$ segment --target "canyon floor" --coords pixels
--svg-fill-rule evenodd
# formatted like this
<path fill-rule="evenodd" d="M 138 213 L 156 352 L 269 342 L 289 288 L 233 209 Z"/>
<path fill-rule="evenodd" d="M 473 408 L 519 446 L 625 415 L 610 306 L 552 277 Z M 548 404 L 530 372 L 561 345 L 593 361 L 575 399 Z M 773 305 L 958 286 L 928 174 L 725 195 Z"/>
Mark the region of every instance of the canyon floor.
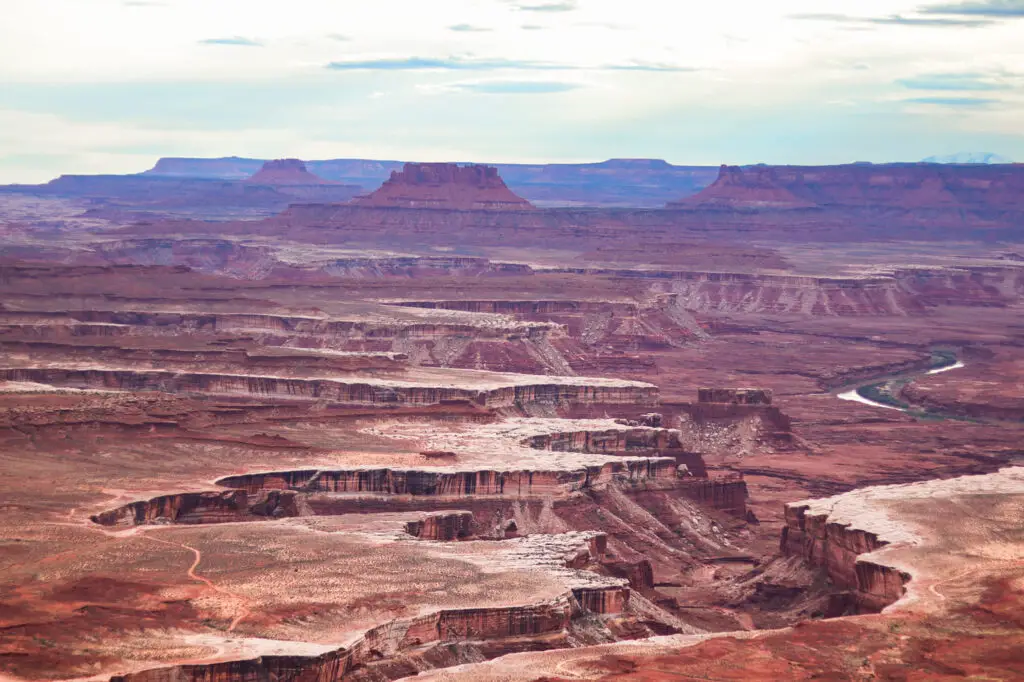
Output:
<path fill-rule="evenodd" d="M 632 226 L 618 215 L 568 228 L 564 214 L 508 227 L 489 215 L 399 208 L 294 207 L 275 217 L 214 213 L 195 219 L 25 191 L 0 197 L 0 680 L 329 680 L 1024 679 L 1024 472 L 1024 243 L 983 239 L 788 239 L 690 228 Z M 837 398 L 857 387 L 873 387 L 898 410 Z"/>

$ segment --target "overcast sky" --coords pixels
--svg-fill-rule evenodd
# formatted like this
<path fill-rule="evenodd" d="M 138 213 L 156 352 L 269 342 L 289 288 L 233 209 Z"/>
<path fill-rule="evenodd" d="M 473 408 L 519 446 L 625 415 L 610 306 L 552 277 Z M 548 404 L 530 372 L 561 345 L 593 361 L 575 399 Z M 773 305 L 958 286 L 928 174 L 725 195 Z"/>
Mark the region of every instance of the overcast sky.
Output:
<path fill-rule="evenodd" d="M 714 2 L 682 0 L 3 0 L 0 27 L 0 182 L 42 181 L 62 173 L 135 172 L 150 167 L 158 156 L 225 156 L 486 161 L 591 161 L 614 157 L 652 157 L 686 164 L 883 162 L 965 151 L 993 151 L 1024 162 L 1024 0 L 718 0 Z"/>

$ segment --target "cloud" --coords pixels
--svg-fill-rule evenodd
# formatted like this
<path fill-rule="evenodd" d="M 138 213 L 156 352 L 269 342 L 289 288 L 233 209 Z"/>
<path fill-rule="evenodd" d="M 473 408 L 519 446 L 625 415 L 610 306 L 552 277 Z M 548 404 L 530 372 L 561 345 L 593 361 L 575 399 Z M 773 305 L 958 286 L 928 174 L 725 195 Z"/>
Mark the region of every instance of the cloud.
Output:
<path fill-rule="evenodd" d="M 1002 19 L 1024 18 L 1024 0 L 984 0 L 947 4 L 931 5 L 920 8 L 919 12 L 924 14 L 955 15 L 977 17 L 986 17 Z"/>
<path fill-rule="evenodd" d="M 262 43 L 256 40 L 239 36 L 220 38 L 211 38 L 198 41 L 200 44 L 209 45 L 244 46 L 251 47 L 263 47 Z"/>
<path fill-rule="evenodd" d="M 128 7 L 164 7 L 168 5 L 168 3 L 162 0 L 123 0 L 122 5 Z"/>
<path fill-rule="evenodd" d="M 577 70 L 671 72 L 691 72 L 697 69 L 670 64 L 638 62 L 585 66 L 560 63 L 523 60 L 513 60 L 500 58 L 488 59 L 467 58 L 451 56 L 443 58 L 429 58 L 415 57 L 344 61 L 335 61 L 327 64 L 326 68 L 332 70 L 374 70 L 397 71 L 435 70 L 472 71 L 509 70 L 538 71 Z"/>
<path fill-rule="evenodd" d="M 520 26 L 521 29 L 526 30 L 534 31 L 535 30 L 543 30 L 546 28 L 541 25 L 531 24 L 528 24 Z"/>
<path fill-rule="evenodd" d="M 952 107 L 984 107 L 998 102 L 998 100 L 985 98 L 961 97 L 922 97 L 904 100 L 904 102 L 918 104 Z"/>
<path fill-rule="evenodd" d="M 352 40 L 350 36 L 338 33 L 331 33 L 326 35 L 328 39 L 339 42 L 347 42 Z"/>
<path fill-rule="evenodd" d="M 819 21 L 824 21 L 847 24 L 855 26 L 864 27 L 875 25 L 889 25 L 940 28 L 976 28 L 990 25 L 996 22 L 988 19 L 965 19 L 945 17 L 908 17 L 901 15 L 891 15 L 883 17 L 863 17 L 832 13 L 804 13 L 789 15 L 790 19 Z"/>
<path fill-rule="evenodd" d="M 990 91 L 1011 89 L 1007 85 L 986 80 L 984 74 L 972 73 L 940 73 L 938 74 L 926 74 L 897 80 L 896 83 L 906 88 L 916 90 L 949 91 Z"/>
<path fill-rule="evenodd" d="M 448 88 L 454 90 L 465 92 L 488 94 L 547 94 L 568 92 L 582 87 L 579 83 L 548 81 L 483 81 L 479 82 L 451 84 Z"/>
<path fill-rule="evenodd" d="M 618 71 L 635 71 L 658 72 L 694 72 L 699 70 L 695 68 L 662 63 L 633 62 L 633 63 L 606 65 L 598 68 L 601 70 Z"/>
<path fill-rule="evenodd" d="M 464 23 L 453 25 L 448 27 L 449 30 L 457 32 L 490 32 L 492 29 L 485 27 L 480 27 Z"/>
<path fill-rule="evenodd" d="M 995 23 L 985 19 L 966 19 L 919 17 L 907 17 L 900 15 L 891 15 L 887 17 L 869 18 L 867 22 L 879 25 L 895 25 L 929 27 L 945 28 L 952 27 L 958 28 L 969 27 L 982 27 Z"/>
<path fill-rule="evenodd" d="M 560 2 L 553 2 L 534 4 L 528 4 L 514 3 L 514 7 L 520 11 L 543 12 L 568 12 L 577 10 L 578 6 L 576 0 L 567 0 Z"/>
<path fill-rule="evenodd" d="M 394 71 L 417 70 L 455 70 L 462 71 L 512 69 L 527 70 L 560 70 L 577 68 L 572 66 L 553 63 L 524 60 L 492 59 L 482 59 L 455 57 L 437 58 L 414 57 L 329 62 L 326 68 L 333 70 L 389 70 Z"/>

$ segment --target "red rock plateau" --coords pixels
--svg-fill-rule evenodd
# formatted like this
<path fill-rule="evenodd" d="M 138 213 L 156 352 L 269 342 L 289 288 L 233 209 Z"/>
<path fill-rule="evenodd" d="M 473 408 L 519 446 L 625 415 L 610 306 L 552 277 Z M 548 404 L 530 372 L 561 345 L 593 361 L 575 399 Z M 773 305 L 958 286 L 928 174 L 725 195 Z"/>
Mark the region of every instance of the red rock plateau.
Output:
<path fill-rule="evenodd" d="M 528 202 L 512 193 L 499 176 L 497 168 L 486 166 L 431 163 L 407 163 L 401 171 L 393 171 L 389 179 L 378 189 L 365 197 L 358 197 L 353 203 L 358 206 L 382 208 L 469 210 L 482 211 L 527 210 L 533 208 Z"/>
<path fill-rule="evenodd" d="M 793 209 L 832 206 L 941 210 L 952 208 L 975 208 L 992 211 L 1019 210 L 1024 206 L 1024 165 L 987 166 L 947 166 L 936 164 L 897 164 L 889 165 L 855 164 L 845 166 L 811 167 L 784 166 L 722 167 L 718 179 L 710 186 L 681 204 L 688 206 L 709 206 L 733 209 L 784 208 Z"/>
<path fill-rule="evenodd" d="M 490 168 L 411 164 L 371 197 L 349 204 L 308 200 L 270 217 L 198 202 L 174 218 L 138 195 L 114 197 L 102 178 L 93 197 L 9 187 L 0 193 L 0 650 L 0 680 L 248 681 L 818 679 L 1021 679 L 1024 658 L 1021 470 L 1024 272 L 1017 168 L 907 166 L 728 169 L 704 197 L 671 209 L 533 208 L 510 191 Z M 302 176 L 298 163 L 271 164 L 270 179 Z M 298 184 L 257 185 L 236 178 L 239 187 L 336 187 Z M 230 158 L 222 170 L 256 171 Z"/>

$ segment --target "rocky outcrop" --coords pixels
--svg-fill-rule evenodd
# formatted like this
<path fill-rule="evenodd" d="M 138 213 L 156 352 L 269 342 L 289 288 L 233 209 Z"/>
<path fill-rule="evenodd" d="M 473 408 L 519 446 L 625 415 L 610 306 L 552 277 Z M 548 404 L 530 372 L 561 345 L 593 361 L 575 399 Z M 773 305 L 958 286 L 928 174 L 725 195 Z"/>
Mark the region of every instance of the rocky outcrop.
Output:
<path fill-rule="evenodd" d="M 168 523 L 190 524 L 230 522 L 244 520 L 248 515 L 249 499 L 245 490 L 237 490 L 185 493 L 161 496 L 145 501 L 138 501 L 91 517 L 92 521 L 98 524 L 108 526 L 125 526 Z"/>
<path fill-rule="evenodd" d="M 631 589 L 640 592 L 653 589 L 655 584 L 653 567 L 650 561 L 645 558 L 637 562 L 608 561 L 601 564 L 610 575 L 628 580 Z"/>
<path fill-rule="evenodd" d="M 92 522 L 105 526 L 128 526 L 178 524 L 212 524 L 256 520 L 262 518 L 276 518 L 299 516 L 299 511 L 295 492 L 284 490 L 259 491 L 254 495 L 238 488 L 224 491 L 211 491 L 171 494 L 134 502 L 91 516 Z"/>
<path fill-rule="evenodd" d="M 383 186 L 369 195 L 357 199 L 352 202 L 359 206 L 417 209 L 480 210 L 527 210 L 532 207 L 528 202 L 512 193 L 501 179 L 495 167 L 475 165 L 461 166 L 456 164 L 438 163 L 407 163 L 402 171 L 395 171 Z"/>
<path fill-rule="evenodd" d="M 419 520 L 407 522 L 405 528 L 408 534 L 423 540 L 442 541 L 450 541 L 464 539 L 472 536 L 473 513 L 466 511 L 454 511 L 456 512 L 430 514 Z"/>
<path fill-rule="evenodd" d="M 712 403 L 742 405 L 771 405 L 772 399 L 772 391 L 765 389 L 743 388 L 698 388 L 698 403 Z"/>
<path fill-rule="evenodd" d="M 784 554 L 803 557 L 809 564 L 821 568 L 828 576 L 837 588 L 851 592 L 852 599 L 857 609 L 863 612 L 877 612 L 901 598 L 905 592 L 905 585 L 911 578 L 910 574 L 893 567 L 859 558 L 884 547 L 889 543 L 880 539 L 876 533 L 831 520 L 829 512 L 810 512 L 811 505 L 798 503 L 787 505 L 785 511 L 786 526 L 782 530 L 781 547 Z"/>
<path fill-rule="evenodd" d="M 723 511 L 738 518 L 746 519 L 748 492 L 746 483 L 740 475 L 727 476 L 707 479 L 695 478 L 688 478 L 680 481 L 680 491 L 682 495 L 705 506 Z"/>

